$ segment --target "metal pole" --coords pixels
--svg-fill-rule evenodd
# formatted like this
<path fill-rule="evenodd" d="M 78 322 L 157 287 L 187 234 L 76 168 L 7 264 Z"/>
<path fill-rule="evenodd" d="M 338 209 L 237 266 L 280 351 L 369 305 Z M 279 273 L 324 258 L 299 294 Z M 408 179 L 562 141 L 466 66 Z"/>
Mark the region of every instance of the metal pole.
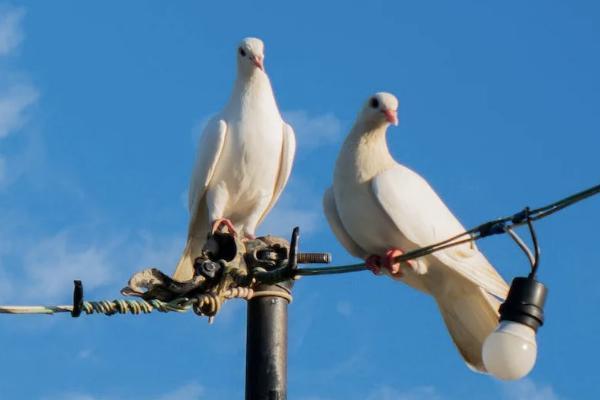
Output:
<path fill-rule="evenodd" d="M 245 400 L 287 400 L 287 315 L 288 301 L 282 297 L 274 296 L 265 296 L 251 299 L 248 303 L 247 312 L 246 380 Z M 291 294 L 292 281 L 287 281 L 274 285 L 260 285 L 256 291 L 279 291 Z"/>

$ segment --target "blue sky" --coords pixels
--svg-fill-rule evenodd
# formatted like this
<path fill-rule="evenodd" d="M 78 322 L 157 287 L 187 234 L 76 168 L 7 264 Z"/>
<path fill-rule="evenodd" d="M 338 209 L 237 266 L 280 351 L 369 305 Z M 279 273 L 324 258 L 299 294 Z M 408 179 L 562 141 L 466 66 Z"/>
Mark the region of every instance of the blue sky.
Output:
<path fill-rule="evenodd" d="M 400 98 L 400 126 L 389 130 L 390 148 L 397 160 L 425 176 L 467 227 L 529 206 L 539 206 L 599 182 L 600 10 L 596 2 L 533 1 L 529 2 L 366 2 L 351 7 L 347 2 L 240 2 L 224 4 L 201 2 L 23 2 L 0 3 L 0 303 L 69 303 L 72 279 L 83 279 L 89 299 L 114 298 L 133 272 L 152 265 L 171 272 L 183 246 L 187 220 L 185 197 L 201 123 L 225 103 L 234 77 L 236 45 L 241 38 L 254 34 L 266 42 L 266 65 L 281 109 L 295 128 L 299 145 L 293 176 L 277 207 L 259 231 L 288 235 L 296 223 L 303 228 L 303 249 L 332 251 L 336 264 L 354 262 L 335 241 L 321 213 L 320 197 L 329 184 L 336 153 L 365 97 L 385 89 Z M 542 248 L 540 279 L 548 285 L 547 324 L 540 330 L 538 365 L 525 381 L 507 384 L 468 371 L 454 348 L 432 300 L 397 282 L 363 273 L 299 280 L 290 310 L 289 398 L 304 400 L 441 400 L 469 398 L 497 400 L 598 398 L 597 371 L 600 293 L 597 289 L 599 200 L 591 199 L 537 224 Z M 1 316 L 1 397 L 13 399 L 120 400 L 241 399 L 244 376 L 245 307 L 242 302 L 229 302 L 212 326 L 191 314 L 129 317 Z M 526 259 L 506 237 L 482 241 L 480 246 L 507 280 L 527 271 Z"/>

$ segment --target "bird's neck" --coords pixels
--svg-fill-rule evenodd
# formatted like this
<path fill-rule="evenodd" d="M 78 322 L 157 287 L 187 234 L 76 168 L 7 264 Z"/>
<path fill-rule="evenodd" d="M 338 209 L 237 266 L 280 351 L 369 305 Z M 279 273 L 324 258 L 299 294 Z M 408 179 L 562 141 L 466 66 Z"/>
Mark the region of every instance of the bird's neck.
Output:
<path fill-rule="evenodd" d="M 336 166 L 336 174 L 351 175 L 360 182 L 366 182 L 395 164 L 395 163 L 389 151 L 385 137 L 387 128 L 387 125 L 381 125 L 369 126 L 358 122 L 353 128 L 343 144 Z"/>
<path fill-rule="evenodd" d="M 238 74 L 229 103 L 230 107 L 233 107 L 239 110 L 249 106 L 255 109 L 259 104 L 261 108 L 277 107 L 276 105 L 272 89 L 268 76 L 262 71 L 256 69 L 252 72 L 238 71 Z"/>

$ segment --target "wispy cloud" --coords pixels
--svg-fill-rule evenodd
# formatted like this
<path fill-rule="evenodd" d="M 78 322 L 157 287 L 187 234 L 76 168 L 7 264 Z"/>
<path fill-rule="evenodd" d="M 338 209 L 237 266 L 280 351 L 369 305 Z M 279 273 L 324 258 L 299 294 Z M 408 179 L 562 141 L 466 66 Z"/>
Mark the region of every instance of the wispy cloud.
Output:
<path fill-rule="evenodd" d="M 23 34 L 21 26 L 24 15 L 25 14 L 24 9 L 0 5 L 0 56 L 6 55 L 8 54 L 18 47 L 23 39 Z"/>
<path fill-rule="evenodd" d="M 195 382 L 191 382 L 183 385 L 168 392 L 154 396 L 147 396 L 131 398 L 131 396 L 111 395 L 101 395 L 72 391 L 56 395 L 48 396 L 43 398 L 43 400 L 123 400 L 127 399 L 132 400 L 138 399 L 153 400 L 199 400 L 207 397 L 204 396 L 205 390 L 203 386 Z"/>
<path fill-rule="evenodd" d="M 205 391 L 203 386 L 197 383 L 189 383 L 180 387 L 169 393 L 167 393 L 157 398 L 157 400 L 198 400 L 202 398 Z"/>
<path fill-rule="evenodd" d="M 27 230 L 18 232 L 10 227 L 0 227 L 0 237 L 3 245 L 0 249 L 0 301 L 13 303 L 40 302 L 51 304 L 68 300 L 72 291 L 73 280 L 82 279 L 87 297 L 91 299 L 120 297 L 118 290 L 125 285 L 130 275 L 139 270 L 150 267 L 156 267 L 167 273 L 171 272 L 183 247 L 183 238 L 178 236 L 153 235 L 146 232 L 126 233 L 103 232 L 98 234 L 90 234 L 94 229 L 88 226 L 64 229 L 54 234 L 39 235 L 27 234 Z"/>
<path fill-rule="evenodd" d="M 0 156 L 0 183 L 4 182 L 6 179 L 6 161 L 4 158 Z"/>
<path fill-rule="evenodd" d="M 332 399 L 316 395 L 312 395 L 308 396 L 300 397 L 299 400 L 332 400 Z"/>
<path fill-rule="evenodd" d="M 351 316 L 353 312 L 352 305 L 349 301 L 338 301 L 336 304 L 336 311 L 341 315 L 345 317 L 347 317 Z"/>
<path fill-rule="evenodd" d="M 26 283 L 19 296 L 27 299 L 50 300 L 64 298 L 66 293 L 70 292 L 72 285 L 73 279 L 82 279 L 85 283 L 87 288 L 92 290 L 111 282 L 113 268 L 109 260 L 110 251 L 114 244 L 108 244 L 104 246 L 93 244 L 77 245 L 65 231 L 56 235 L 48 237 L 40 241 L 25 251 L 23 262 Z"/>
<path fill-rule="evenodd" d="M 321 201 L 320 194 L 312 187 L 311 183 L 304 179 L 300 174 L 292 172 L 292 175 L 280 198 L 258 229 L 259 234 L 267 233 L 285 237 L 290 237 L 293 227 L 300 226 L 302 234 L 313 234 L 319 231 L 323 222 Z"/>
<path fill-rule="evenodd" d="M 4 138 L 14 131 L 22 128 L 26 120 L 26 112 L 29 107 L 37 101 L 38 97 L 38 93 L 36 89 L 29 85 L 21 83 L 10 85 L 7 90 L 0 92 L 0 138 Z"/>
<path fill-rule="evenodd" d="M 551 385 L 537 384 L 530 379 L 524 379 L 519 381 L 513 382 L 502 383 L 505 400 L 558 400 L 562 398 L 554 391 Z"/>
<path fill-rule="evenodd" d="M 419 387 L 404 391 L 400 391 L 390 386 L 384 385 L 377 388 L 367 396 L 367 400 L 441 400 L 442 396 L 438 393 L 434 387 L 430 386 Z"/>
<path fill-rule="evenodd" d="M 78 393 L 66 393 L 62 399 L 67 400 L 102 400 L 106 398 L 95 397 L 88 394 Z M 58 399 L 58 398 L 59 397 L 55 398 Z"/>
<path fill-rule="evenodd" d="M 37 89 L 28 82 L 26 75 L 19 71 L 14 71 L 4 66 L 0 71 L 0 140 L 4 139 L 12 133 L 22 129 L 27 121 L 27 112 L 37 100 L 39 96 Z M 25 14 L 24 9 L 5 6 L 0 6 L 0 57 L 6 56 L 19 47 L 23 39 L 22 21 Z M 16 172 L 12 171 L 13 166 L 6 154 L 0 154 L 0 185 L 4 185 L 15 178 Z"/>
<path fill-rule="evenodd" d="M 91 358 L 94 354 L 94 351 L 91 349 L 84 349 L 80 351 L 79 351 L 77 355 L 78 358 L 82 360 L 86 360 Z"/>
<path fill-rule="evenodd" d="M 318 371 L 320 379 L 324 381 L 333 381 L 342 377 L 349 376 L 354 376 L 363 372 L 367 368 L 369 368 L 367 359 L 369 359 L 367 348 L 360 348 L 349 354 L 347 358 L 343 359 L 336 363 Z"/>
<path fill-rule="evenodd" d="M 295 132 L 298 145 L 307 148 L 314 148 L 323 145 L 337 142 L 341 134 L 341 122 L 334 114 L 330 113 L 315 115 L 311 115 L 307 112 L 303 110 L 295 110 L 283 112 L 284 119 L 292 126 Z"/>
<path fill-rule="evenodd" d="M 61 394 L 57 396 L 51 396 L 43 397 L 42 400 L 98 400 L 110 400 L 105 397 L 97 397 L 89 394 L 78 392 L 67 392 Z"/>
<path fill-rule="evenodd" d="M 259 228 L 259 232 L 271 234 L 284 237 L 290 237 L 293 227 L 300 226 L 303 233 L 310 233 L 317 230 L 320 214 L 320 208 L 311 207 L 316 202 L 308 199 L 308 204 L 299 197 L 295 198 L 293 193 L 285 193 L 279 200 L 276 205 L 265 219 L 264 223 Z"/>

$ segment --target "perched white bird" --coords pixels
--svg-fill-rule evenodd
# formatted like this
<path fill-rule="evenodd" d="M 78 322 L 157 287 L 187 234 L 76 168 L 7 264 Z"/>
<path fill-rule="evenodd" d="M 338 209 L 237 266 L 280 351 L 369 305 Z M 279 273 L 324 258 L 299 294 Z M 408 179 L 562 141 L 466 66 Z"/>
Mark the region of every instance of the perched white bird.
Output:
<path fill-rule="evenodd" d="M 269 79 L 264 69 L 264 46 L 262 41 L 256 38 L 245 38 L 237 47 L 237 76 L 230 99 L 224 109 L 208 123 L 202 135 L 189 189 L 189 202 L 190 220 L 186 246 L 173 277 L 178 280 L 187 280 L 193 277 L 193 261 L 198 257 L 209 231 L 215 231 L 225 224 L 231 231 L 236 231 L 248 238 L 253 237 L 256 228 L 277 201 L 290 175 L 296 147 L 293 129 L 282 118 L 276 103 Z"/>
<path fill-rule="evenodd" d="M 444 240 L 464 231 L 463 227 L 430 186 L 420 175 L 394 161 L 388 149 L 385 136 L 389 124 L 397 125 L 398 100 L 389 93 L 377 93 L 367 101 L 342 147 L 335 166 L 333 186 L 326 191 L 323 201 L 325 213 L 332 230 L 340 242 L 352 255 L 365 259 L 368 268 L 377 274 L 382 270 L 390 276 L 434 297 L 438 305 L 451 337 L 468 365 L 474 370 L 485 372 L 482 357 L 482 346 L 485 338 L 497 327 L 499 299 L 505 299 L 509 286 L 472 242 L 446 249 L 401 265 L 394 261 L 396 255 Z"/>

